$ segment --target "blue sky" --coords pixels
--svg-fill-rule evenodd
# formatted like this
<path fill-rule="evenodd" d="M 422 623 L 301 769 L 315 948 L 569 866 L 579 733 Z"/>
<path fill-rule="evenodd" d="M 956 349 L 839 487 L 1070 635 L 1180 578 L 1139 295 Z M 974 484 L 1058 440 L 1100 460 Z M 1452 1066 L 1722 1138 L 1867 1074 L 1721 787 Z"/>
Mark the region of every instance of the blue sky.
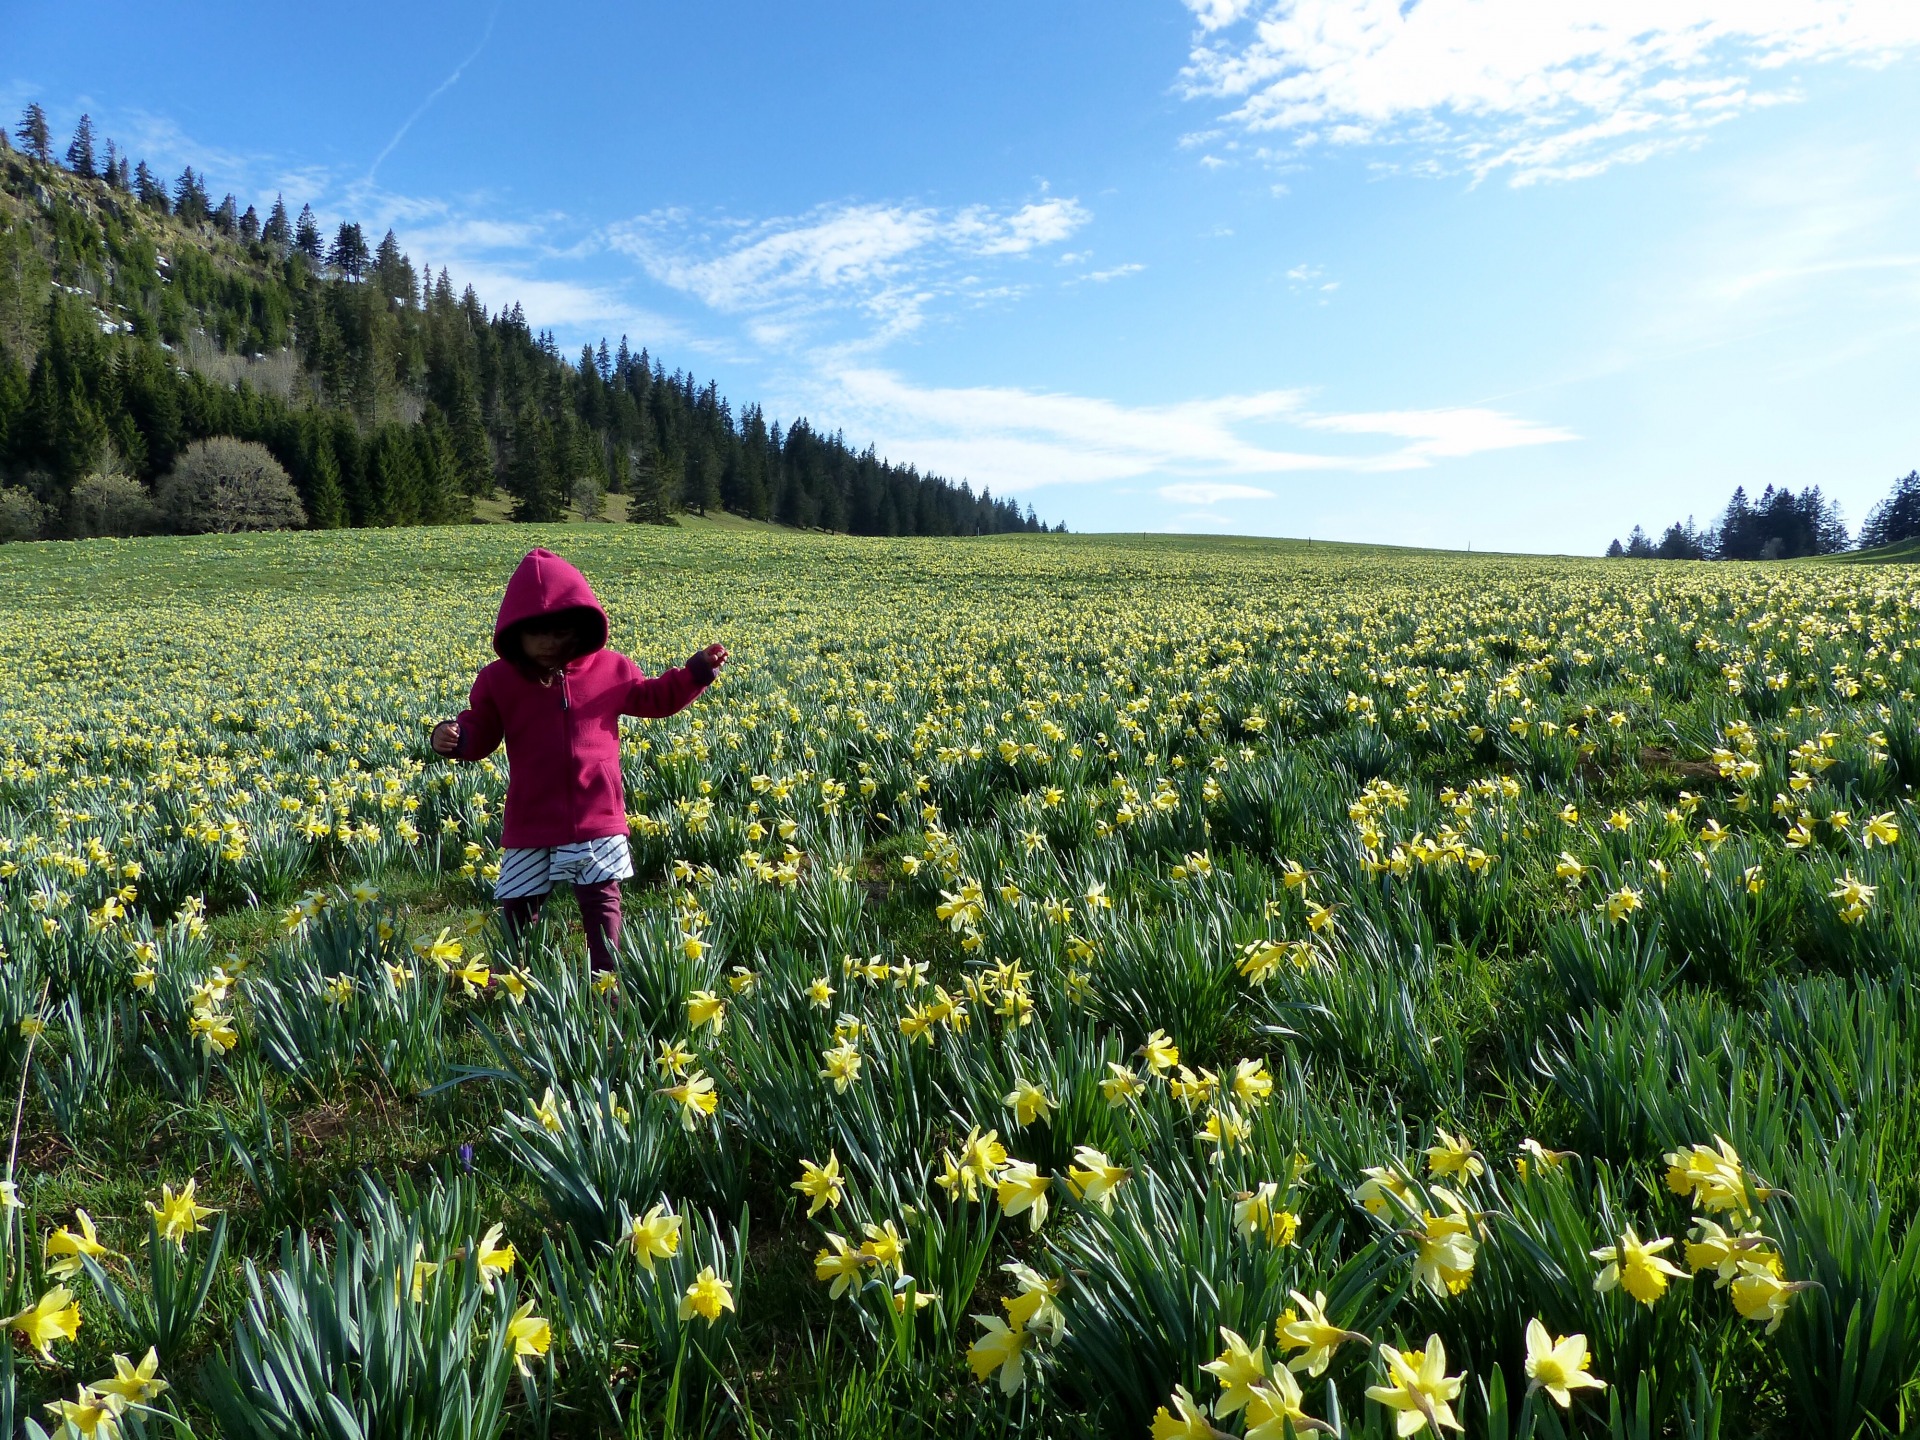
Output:
<path fill-rule="evenodd" d="M 1920 453 L 1920 6 L 1906 0 L 977 0 L 970 3 L 360 5 L 26 5 L 5 0 L 0 105 L 45 104 L 62 142 L 80 112 L 169 175 L 192 162 L 215 190 L 396 230 L 410 253 L 577 344 L 620 333 L 784 419 L 800 413 L 894 458 L 1017 495 L 1073 528 L 1229 532 L 1591 553 L 1632 526 L 1716 514 L 1734 484 L 1822 485 L 1855 524 Z"/>

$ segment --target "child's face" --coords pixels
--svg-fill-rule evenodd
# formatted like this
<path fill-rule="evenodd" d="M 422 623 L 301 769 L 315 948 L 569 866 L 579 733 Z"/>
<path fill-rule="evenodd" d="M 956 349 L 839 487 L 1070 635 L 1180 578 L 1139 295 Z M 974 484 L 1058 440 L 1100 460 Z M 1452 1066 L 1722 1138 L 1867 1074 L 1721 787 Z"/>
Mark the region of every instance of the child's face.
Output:
<path fill-rule="evenodd" d="M 539 627 L 531 623 L 520 628 L 521 649 L 530 663 L 542 669 L 556 669 L 572 657 L 577 645 L 576 629 L 572 624 L 564 621 Z"/>

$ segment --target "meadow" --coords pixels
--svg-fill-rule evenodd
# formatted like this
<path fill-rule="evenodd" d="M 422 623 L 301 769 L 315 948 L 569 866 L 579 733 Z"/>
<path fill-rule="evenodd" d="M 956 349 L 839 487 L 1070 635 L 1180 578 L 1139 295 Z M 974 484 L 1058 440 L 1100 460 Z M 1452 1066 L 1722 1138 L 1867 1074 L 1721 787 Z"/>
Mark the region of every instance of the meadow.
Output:
<path fill-rule="evenodd" d="M 0 1082 L 17 1105 L 1 1202 L 0 1427 L 7 1434 L 484 1439 L 540 1435 L 1349 1436 L 1878 1436 L 1906 1429 L 1920 1373 L 1920 1153 L 1915 584 L 1906 567 L 1682 565 L 1444 555 L 1276 542 L 1033 536 L 884 542 L 765 531 L 480 527 L 12 546 L 0 553 Z M 425 743 L 484 661 L 499 587 L 536 542 L 579 564 L 612 614 L 612 641 L 652 673 L 716 638 L 734 653 L 717 686 L 673 720 L 627 723 L 625 768 L 636 876 L 614 983 L 592 983 L 569 902 L 516 942 L 491 919 L 505 766 L 440 762 Z"/>

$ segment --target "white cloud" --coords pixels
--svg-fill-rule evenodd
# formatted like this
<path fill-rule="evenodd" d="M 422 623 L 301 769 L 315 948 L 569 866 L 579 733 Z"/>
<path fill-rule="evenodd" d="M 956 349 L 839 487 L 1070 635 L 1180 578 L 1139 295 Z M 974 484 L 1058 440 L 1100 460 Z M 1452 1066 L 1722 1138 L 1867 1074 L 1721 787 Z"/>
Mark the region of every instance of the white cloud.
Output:
<path fill-rule="evenodd" d="M 1563 429 L 1480 407 L 1347 413 L 1310 410 L 1302 391 L 1278 390 L 1162 405 L 1126 405 L 1098 398 L 1009 387 L 925 387 L 878 368 L 846 366 L 804 386 L 802 409 L 816 419 L 873 437 L 882 454 L 1004 493 L 1046 485 L 1166 477 L 1162 495 L 1187 505 L 1264 497 L 1272 493 L 1234 478 L 1317 472 L 1373 473 L 1414 469 L 1488 450 L 1564 442 L 1578 437 Z M 1324 436 L 1352 437 L 1349 443 L 1327 446 Z"/>
<path fill-rule="evenodd" d="M 1145 267 L 1143 263 L 1130 262 L 1105 269 L 1087 272 L 1077 277 L 1073 277 L 1074 281 L 1083 281 L 1097 283 L 1103 283 L 1143 271 Z"/>
<path fill-rule="evenodd" d="M 1920 48 L 1920 5 L 1908 0 L 1406 0 L 1185 0 L 1200 26 L 1182 78 L 1188 95 L 1232 102 L 1224 121 L 1247 132 L 1290 132 L 1298 143 L 1400 143 L 1421 152 L 1420 168 L 1507 174 L 1514 184 L 1580 177 L 1696 142 L 1707 129 L 1748 110 L 1797 98 L 1782 69 L 1796 63 L 1842 60 L 1885 65 Z"/>
<path fill-rule="evenodd" d="M 1211 506 L 1228 501 L 1268 499 L 1275 498 L 1273 491 L 1258 487 L 1234 483 L 1201 481 L 1178 483 L 1160 487 L 1157 492 L 1160 497 L 1177 504 L 1200 506 Z"/>
<path fill-rule="evenodd" d="M 903 204 L 847 204 L 823 207 L 805 215 L 757 222 L 701 221 L 681 210 L 662 210 L 610 228 L 605 239 L 612 248 L 637 259 L 651 278 L 724 313 L 753 315 L 762 329 L 790 341 L 804 332 L 809 318 L 830 311 L 860 313 L 879 328 L 865 343 L 875 344 L 918 328 L 928 303 L 948 294 L 983 301 L 1018 293 L 1018 287 L 990 284 L 977 262 L 1017 258 L 1064 241 L 1092 218 L 1074 198 L 1050 197 L 1005 211 L 978 205 L 955 209 Z"/>
<path fill-rule="evenodd" d="M 1301 416 L 1298 423 L 1309 429 L 1357 435 L 1387 435 L 1408 442 L 1376 468 L 1412 468 L 1436 458 L 1458 458 L 1485 452 L 1572 440 L 1577 437 L 1565 430 L 1481 407 Z"/>

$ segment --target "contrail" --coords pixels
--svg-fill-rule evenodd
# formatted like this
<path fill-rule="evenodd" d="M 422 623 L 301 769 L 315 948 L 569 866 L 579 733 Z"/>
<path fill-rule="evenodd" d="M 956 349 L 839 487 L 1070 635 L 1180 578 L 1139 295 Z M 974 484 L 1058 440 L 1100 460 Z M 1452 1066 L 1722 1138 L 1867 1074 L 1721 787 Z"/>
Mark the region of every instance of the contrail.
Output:
<path fill-rule="evenodd" d="M 372 181 L 379 167 L 398 145 L 413 125 L 435 101 L 459 80 L 464 70 L 481 54 L 489 40 L 504 0 L 496 0 L 482 35 L 472 52 L 456 67 L 448 77 L 425 98 L 399 128 L 371 165 L 366 177 L 367 183 Z"/>

